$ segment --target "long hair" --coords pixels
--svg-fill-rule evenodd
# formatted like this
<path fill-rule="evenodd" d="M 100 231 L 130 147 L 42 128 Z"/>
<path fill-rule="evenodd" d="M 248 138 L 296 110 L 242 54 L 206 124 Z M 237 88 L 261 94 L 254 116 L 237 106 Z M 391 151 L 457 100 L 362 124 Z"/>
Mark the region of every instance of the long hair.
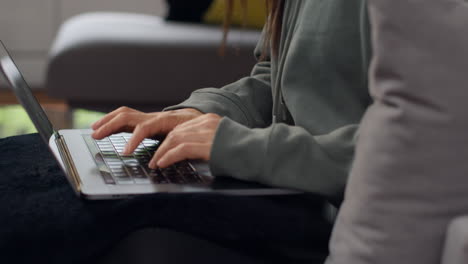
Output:
<path fill-rule="evenodd" d="M 284 5 L 285 0 L 265 0 L 265 4 L 267 8 L 267 18 L 265 26 L 265 35 L 263 41 L 263 53 L 260 59 L 265 59 L 266 53 L 268 48 L 271 48 L 271 52 L 273 56 L 277 56 L 279 48 L 279 44 L 281 33 Z M 224 53 L 225 48 L 227 40 L 227 37 L 232 20 L 232 16 L 234 5 L 235 0 L 226 0 L 226 7 L 224 20 L 223 27 L 224 31 L 222 43 L 221 52 Z M 243 10 L 244 22 L 245 23 L 247 14 L 248 2 L 247 0 L 238 0 L 240 3 Z M 259 1 L 261 0 L 254 0 Z"/>

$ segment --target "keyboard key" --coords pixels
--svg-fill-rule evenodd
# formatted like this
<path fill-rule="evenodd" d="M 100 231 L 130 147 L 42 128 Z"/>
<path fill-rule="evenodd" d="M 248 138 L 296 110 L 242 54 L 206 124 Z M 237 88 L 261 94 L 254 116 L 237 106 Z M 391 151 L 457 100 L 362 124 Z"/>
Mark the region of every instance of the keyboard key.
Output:
<path fill-rule="evenodd" d="M 112 171 L 112 175 L 116 177 L 128 177 L 128 175 L 126 171 L 124 170 L 110 170 Z"/>
<path fill-rule="evenodd" d="M 151 139 L 145 139 L 141 142 L 144 144 L 152 145 L 157 144 L 159 144 L 159 141 Z"/>
<path fill-rule="evenodd" d="M 113 148 L 112 144 L 108 143 L 102 144 L 104 143 L 99 143 L 97 144 L 99 148 L 100 150 L 101 148 L 101 150 L 105 148 Z"/>
<path fill-rule="evenodd" d="M 193 183 L 202 183 L 206 182 L 196 173 L 192 173 L 194 174 L 185 174 L 184 177 L 186 180 L 186 182 Z"/>
<path fill-rule="evenodd" d="M 175 171 L 170 171 L 164 170 L 163 173 L 164 176 L 168 179 L 170 183 L 183 183 L 185 182 L 183 178 L 179 176 L 179 174 Z"/>
<path fill-rule="evenodd" d="M 185 174 L 189 174 L 194 172 L 193 168 L 190 166 L 178 166 L 177 169 L 180 173 Z"/>
<path fill-rule="evenodd" d="M 110 163 L 117 163 L 121 164 L 122 162 L 120 158 L 116 155 L 114 156 L 110 156 L 104 157 L 104 161 L 109 164 Z"/>
<path fill-rule="evenodd" d="M 150 179 L 146 178 L 142 179 L 138 178 L 134 178 L 135 185 L 136 184 L 150 184 L 152 183 Z"/>
<path fill-rule="evenodd" d="M 155 169 L 157 170 L 150 170 L 148 173 L 149 176 L 151 180 L 155 183 L 161 184 L 165 184 L 169 183 L 165 176 L 162 173 L 159 169 Z"/>
<path fill-rule="evenodd" d="M 103 171 L 101 171 L 101 174 L 105 183 L 105 184 L 109 184 L 113 185 L 116 184 L 116 183 L 113 178 L 111 174 L 107 172 Z"/>
<path fill-rule="evenodd" d="M 151 156 L 150 156 L 147 154 L 138 154 L 134 156 L 136 157 L 135 158 L 140 161 L 144 160 L 148 160 L 149 162 L 149 160 Z"/>
<path fill-rule="evenodd" d="M 108 164 L 108 167 L 112 170 L 121 170 L 125 171 L 124 165 L 121 161 L 118 165 L 117 163 Z"/>
<path fill-rule="evenodd" d="M 162 176 L 162 174 L 160 170 L 158 169 L 149 169 L 147 172 L 150 177 L 157 177 Z"/>
<path fill-rule="evenodd" d="M 134 153 L 129 155 L 123 155 L 123 151 L 128 141 L 132 136 L 129 134 L 117 134 L 104 139 L 95 141 L 100 151 L 102 158 L 111 172 L 106 175 L 103 174 L 103 178 L 106 184 L 148 184 L 152 182 L 158 184 L 181 183 L 199 183 L 203 182 L 203 178 L 199 176 L 189 162 L 181 162 L 175 165 L 165 169 L 160 169 L 154 170 L 149 168 L 148 164 L 154 153 L 160 145 L 159 141 L 151 139 L 144 139 L 134 151 Z"/>
<path fill-rule="evenodd" d="M 137 166 L 139 166 L 139 164 L 138 160 L 132 157 L 133 158 L 122 158 L 123 162 L 124 165 L 128 167 Z"/>
<path fill-rule="evenodd" d="M 135 168 L 132 170 L 132 174 L 131 174 L 133 178 L 136 178 L 143 179 L 147 178 L 147 175 L 146 174 L 140 166 L 136 171 Z"/>
<path fill-rule="evenodd" d="M 119 169 L 115 168 L 117 169 L 111 169 L 113 175 L 116 176 L 126 176 L 128 175 L 126 170 L 123 168 L 117 168 Z"/>
<path fill-rule="evenodd" d="M 109 141 L 113 143 L 111 144 L 126 144 L 126 140 L 123 138 L 114 138 L 116 139 L 112 139 Z"/>
<path fill-rule="evenodd" d="M 100 150 L 102 152 L 115 152 L 114 148 L 110 147 L 101 147 Z"/>
<path fill-rule="evenodd" d="M 150 160 L 151 159 L 147 156 L 143 156 L 143 157 L 136 156 L 137 159 L 140 165 L 142 165 L 147 166 Z"/>
<path fill-rule="evenodd" d="M 115 179 L 117 182 L 117 184 L 134 184 L 134 181 L 129 177 L 115 177 Z"/>
<path fill-rule="evenodd" d="M 116 152 L 112 150 L 113 151 L 101 151 L 102 155 L 106 157 L 107 156 L 112 156 L 116 155 Z"/>
<path fill-rule="evenodd" d="M 155 151 L 158 147 L 159 146 L 153 145 L 145 145 L 145 148 L 150 151 Z"/>

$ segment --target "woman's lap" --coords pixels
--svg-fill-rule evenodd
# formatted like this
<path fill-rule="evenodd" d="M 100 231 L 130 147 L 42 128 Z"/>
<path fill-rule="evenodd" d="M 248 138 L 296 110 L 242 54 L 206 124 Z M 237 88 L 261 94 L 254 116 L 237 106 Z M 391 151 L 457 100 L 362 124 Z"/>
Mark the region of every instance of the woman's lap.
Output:
<path fill-rule="evenodd" d="M 70 256 L 80 262 L 98 256 L 127 234 L 144 227 L 163 227 L 183 232 L 252 254 L 278 258 L 294 251 L 298 254 L 307 254 L 302 251 L 312 251 L 309 257 L 325 255 L 331 225 L 322 215 L 322 202 L 315 198 L 303 195 L 276 197 L 246 197 L 209 194 L 158 194 L 141 196 L 123 200 L 88 201 L 77 198 L 46 146 L 37 135 L 28 135 L 0 140 L 0 255 L 10 258 L 14 258 L 17 263 L 47 258 L 49 263 L 66 261 L 70 264 Z"/>

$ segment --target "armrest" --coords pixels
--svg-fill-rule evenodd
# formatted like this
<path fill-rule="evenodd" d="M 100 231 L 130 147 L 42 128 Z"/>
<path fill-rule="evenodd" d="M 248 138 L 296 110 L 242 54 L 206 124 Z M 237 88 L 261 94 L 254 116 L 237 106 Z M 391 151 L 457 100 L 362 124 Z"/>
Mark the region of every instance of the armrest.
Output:
<path fill-rule="evenodd" d="M 468 216 L 462 216 L 456 218 L 449 224 L 448 228 L 444 247 L 443 252 L 442 264 L 464 264 L 468 263 Z"/>

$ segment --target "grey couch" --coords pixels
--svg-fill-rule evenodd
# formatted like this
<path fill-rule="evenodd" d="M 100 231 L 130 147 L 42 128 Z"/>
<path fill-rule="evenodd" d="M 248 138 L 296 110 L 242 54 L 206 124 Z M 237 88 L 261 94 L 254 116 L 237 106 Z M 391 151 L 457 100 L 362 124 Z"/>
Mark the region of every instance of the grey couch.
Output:
<path fill-rule="evenodd" d="M 160 110 L 166 106 L 181 102 L 195 89 L 207 87 L 219 87 L 249 74 L 254 63 L 253 50 L 260 36 L 260 30 L 232 29 L 229 34 L 228 47 L 224 57 L 218 53 L 223 33 L 220 26 L 171 22 L 159 17 L 146 15 L 125 13 L 87 13 L 70 19 L 62 25 L 51 49 L 47 72 L 46 88 L 50 96 L 66 100 L 71 106 L 104 111 L 109 111 L 121 105 L 129 106 L 148 111 Z"/>

